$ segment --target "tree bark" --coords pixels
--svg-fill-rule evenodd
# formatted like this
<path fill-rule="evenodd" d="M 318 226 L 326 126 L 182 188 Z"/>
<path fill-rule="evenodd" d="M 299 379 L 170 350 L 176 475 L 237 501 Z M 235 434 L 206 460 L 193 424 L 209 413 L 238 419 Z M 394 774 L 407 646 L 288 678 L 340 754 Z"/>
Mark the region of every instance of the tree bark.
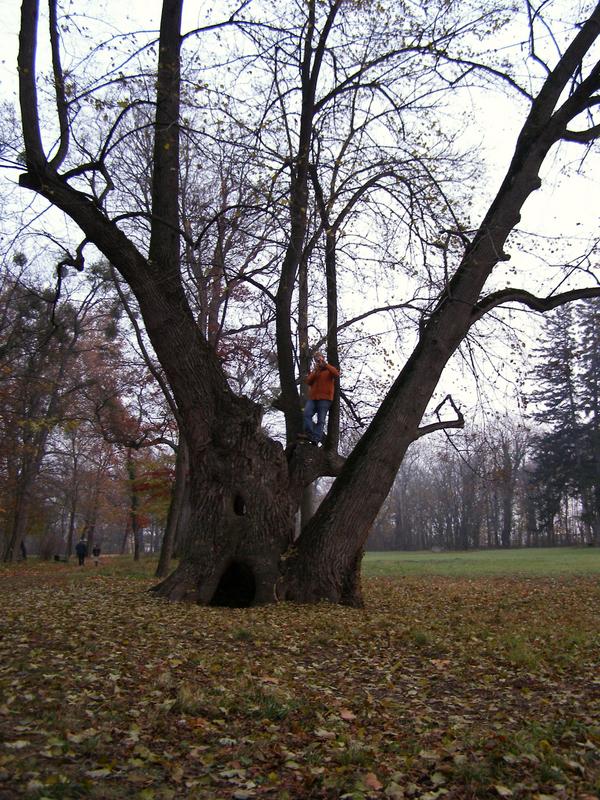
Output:
<path fill-rule="evenodd" d="M 138 561 L 140 557 L 140 543 L 139 506 L 139 501 L 138 490 L 136 485 L 137 475 L 136 465 L 130 448 L 127 457 L 127 471 L 129 482 L 129 497 L 130 501 L 129 514 L 129 527 L 132 533 L 133 539 L 134 561 Z"/>
<path fill-rule="evenodd" d="M 131 531 L 131 517 L 130 513 L 127 513 L 125 524 L 125 528 L 121 545 L 121 549 L 120 554 L 122 555 L 126 554 L 127 550 L 129 536 Z"/>
<path fill-rule="evenodd" d="M 169 572 L 175 539 L 186 491 L 186 485 L 189 468 L 189 458 L 187 446 L 184 437 L 180 434 L 176 457 L 175 476 L 171 499 L 157 568 L 155 573 L 156 577 L 165 577 Z"/>
<path fill-rule="evenodd" d="M 75 531 L 75 525 L 77 505 L 77 498 L 75 486 L 73 486 L 72 491 L 71 506 L 69 512 L 69 519 L 66 550 L 66 560 L 69 560 L 73 551 L 73 546 Z"/>
<path fill-rule="evenodd" d="M 31 480 L 20 486 L 16 494 L 14 511 L 12 517 L 12 523 L 6 543 L 3 558 L 3 562 L 13 562 L 17 560 L 21 544 L 26 534 L 29 514 L 29 501 L 30 491 L 34 482 Z"/>
<path fill-rule="evenodd" d="M 277 599 L 276 584 L 281 570 L 280 559 L 293 541 L 294 515 L 299 501 L 290 490 L 287 459 L 282 447 L 257 431 L 255 419 L 252 423 L 244 414 L 222 416 L 219 447 L 211 448 L 210 458 L 211 476 L 203 475 L 204 470 L 190 470 L 191 521 L 189 533 L 179 567 L 156 589 L 160 596 L 204 604 L 245 606 L 272 602 Z"/>

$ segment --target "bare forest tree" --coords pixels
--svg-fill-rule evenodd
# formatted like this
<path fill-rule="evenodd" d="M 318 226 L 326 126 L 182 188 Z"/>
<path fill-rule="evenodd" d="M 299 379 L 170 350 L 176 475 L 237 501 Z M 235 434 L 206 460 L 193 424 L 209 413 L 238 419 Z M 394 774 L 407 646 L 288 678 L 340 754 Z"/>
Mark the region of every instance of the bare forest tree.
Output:
<path fill-rule="evenodd" d="M 529 481 L 531 477 L 524 460 L 533 455 L 533 432 L 521 421 L 518 425 L 504 418 L 485 431 L 470 430 L 438 441 L 426 441 L 412 446 L 410 457 L 400 470 L 389 497 L 389 501 L 378 516 L 368 543 L 369 549 L 403 549 L 407 550 L 438 548 L 445 550 L 456 550 L 549 544 L 544 536 L 534 543 L 527 534 L 528 516 L 527 503 L 531 501 Z"/>
<path fill-rule="evenodd" d="M 384 3 L 360 5 L 340 0 L 285 6 L 284 24 L 259 4 L 245 3 L 212 29 L 181 34 L 182 0 L 163 0 L 155 82 L 148 80 L 141 103 L 154 105 L 153 146 L 147 208 L 123 207 L 125 193 L 118 189 L 113 150 L 135 101 L 104 109 L 106 120 L 101 140 L 79 134 L 83 106 L 108 76 L 78 88 L 74 76 L 62 68 L 61 28 L 57 3 L 50 0 L 50 36 L 57 142 L 46 146 L 41 120 L 51 113 L 37 87 L 38 0 L 23 0 L 18 68 L 25 154 L 20 186 L 40 195 L 71 218 L 85 236 L 71 262 L 81 269 L 87 243 L 99 249 L 134 294 L 150 341 L 166 376 L 189 453 L 190 519 L 180 566 L 157 589 L 165 597 L 205 603 L 245 605 L 283 599 L 361 604 L 360 561 L 369 530 L 388 493 L 411 441 L 462 419 L 420 424 L 446 365 L 478 320 L 507 303 L 543 312 L 576 299 L 600 295 L 596 281 L 539 296 L 522 287 L 484 288 L 497 267 L 507 261 L 506 244 L 527 199 L 541 184 L 540 173 L 550 150 L 563 141 L 588 147 L 600 133 L 594 117 L 600 85 L 600 66 L 594 58 L 600 19 L 600 6 L 573 25 L 573 38 L 546 63 L 538 50 L 536 14 L 530 28 L 531 59 L 543 68 L 541 78 L 524 87 L 495 63 L 460 55 L 484 30 L 507 19 L 508 9 L 472 9 L 443 3 L 420 14 L 396 16 Z M 239 57 L 236 86 L 243 90 L 252 62 L 262 73 L 266 53 L 271 59 L 261 116 L 239 132 L 242 145 L 252 136 L 257 162 L 272 163 L 285 155 L 275 172 L 286 177 L 284 194 L 281 181 L 256 181 L 269 203 L 277 203 L 281 258 L 273 263 L 275 285 L 259 287 L 273 301 L 280 395 L 277 403 L 285 416 L 286 448 L 263 432 L 261 405 L 233 391 L 220 356 L 194 314 L 183 270 L 185 246 L 199 239 L 185 230 L 181 214 L 181 142 L 188 129 L 182 114 L 182 46 L 212 33 L 233 39 L 228 63 Z M 345 460 L 337 453 L 335 431 L 323 449 L 295 445 L 302 423 L 293 320 L 297 279 L 310 255 L 309 238 L 325 236 L 328 357 L 336 364 L 335 333 L 339 325 L 333 256 L 346 213 L 357 211 L 371 190 L 422 251 L 427 299 L 416 308 L 416 345 L 356 446 Z M 530 105 L 504 180 L 478 227 L 462 224 L 431 164 L 422 162 L 418 130 L 402 157 L 400 141 L 411 137 L 409 117 L 475 75 L 503 82 Z M 366 153 L 367 121 L 377 116 L 386 123 L 378 134 L 398 154 L 394 163 L 372 163 L 363 175 L 349 163 Z M 338 476 L 317 511 L 294 542 L 294 519 L 304 488 L 321 475 Z M 322 142 L 326 131 L 347 143 L 325 153 Z M 429 207 L 419 203 L 425 179 L 434 199 Z M 232 103 L 224 98 L 219 108 L 220 127 Z M 197 81 L 210 84 L 210 74 L 199 71 Z M 435 276 L 426 270 L 438 252 Z M 282 112 L 274 124 L 266 124 L 278 107 Z M 117 68 L 110 79 L 127 84 Z M 226 260 L 223 236 L 215 238 Z M 407 258 L 416 259 L 415 250 L 405 248 Z M 336 114 L 345 119 L 336 133 Z M 228 270 L 224 260 L 214 268 Z"/>

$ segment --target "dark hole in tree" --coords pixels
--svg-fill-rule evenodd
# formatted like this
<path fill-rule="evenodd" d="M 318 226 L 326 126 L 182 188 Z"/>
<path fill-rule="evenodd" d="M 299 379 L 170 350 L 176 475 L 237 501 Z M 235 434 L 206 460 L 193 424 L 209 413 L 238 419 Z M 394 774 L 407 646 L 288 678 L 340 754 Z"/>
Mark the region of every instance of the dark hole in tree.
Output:
<path fill-rule="evenodd" d="M 238 608 L 249 607 L 253 602 L 256 592 L 256 584 L 254 574 L 251 568 L 242 562 L 233 561 L 222 575 L 211 601 L 210 605 L 214 606 Z"/>
<path fill-rule="evenodd" d="M 246 506 L 245 502 L 243 498 L 239 493 L 234 498 L 233 505 L 234 513 L 239 516 L 244 516 L 246 513 Z"/>

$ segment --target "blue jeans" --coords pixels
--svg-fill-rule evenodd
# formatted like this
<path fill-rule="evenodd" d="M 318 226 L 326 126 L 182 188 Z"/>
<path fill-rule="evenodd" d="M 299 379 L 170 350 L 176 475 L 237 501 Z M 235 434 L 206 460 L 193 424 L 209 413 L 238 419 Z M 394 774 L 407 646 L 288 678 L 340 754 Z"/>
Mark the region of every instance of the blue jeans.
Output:
<path fill-rule="evenodd" d="M 304 409 L 304 431 L 308 436 L 310 440 L 316 443 L 320 443 L 323 437 L 325 423 L 327 415 L 332 404 L 331 400 L 314 400 L 308 399 Z M 318 422 L 314 424 L 313 418 L 316 413 Z"/>

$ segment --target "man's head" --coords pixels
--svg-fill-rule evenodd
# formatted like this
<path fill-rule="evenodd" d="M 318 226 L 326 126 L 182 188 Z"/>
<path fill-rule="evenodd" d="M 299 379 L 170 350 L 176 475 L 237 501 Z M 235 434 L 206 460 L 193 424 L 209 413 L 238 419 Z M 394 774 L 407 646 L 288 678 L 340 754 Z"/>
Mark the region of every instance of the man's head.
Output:
<path fill-rule="evenodd" d="M 319 366 L 324 364 L 325 363 L 325 359 L 323 355 L 320 351 L 318 351 L 314 353 L 314 360 L 316 365 Z"/>

